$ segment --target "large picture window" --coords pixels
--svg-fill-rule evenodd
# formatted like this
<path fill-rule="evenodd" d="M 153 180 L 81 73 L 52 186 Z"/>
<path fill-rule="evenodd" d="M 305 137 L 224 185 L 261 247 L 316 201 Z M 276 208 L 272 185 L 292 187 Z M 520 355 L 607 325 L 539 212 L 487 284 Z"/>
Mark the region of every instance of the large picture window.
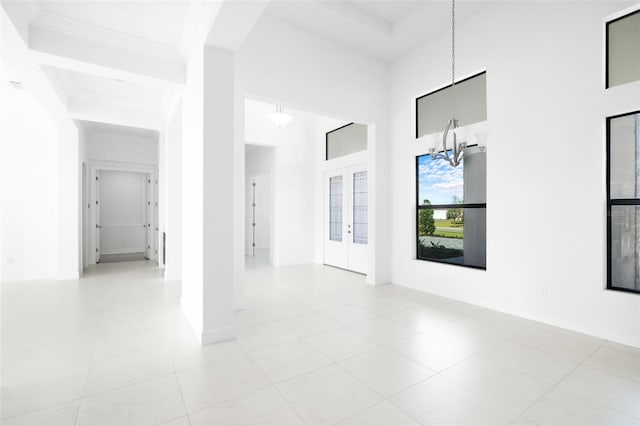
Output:
<path fill-rule="evenodd" d="M 447 161 L 432 159 L 431 155 L 416 156 L 417 194 L 417 258 L 419 259 L 486 269 L 486 152 L 476 147 L 469 147 L 465 151 L 462 163 L 456 167 L 452 167 Z"/>
<path fill-rule="evenodd" d="M 607 250 L 608 258 L 607 287 L 611 289 L 636 292 L 640 293 L 640 110 L 622 115 L 607 118 Z"/>

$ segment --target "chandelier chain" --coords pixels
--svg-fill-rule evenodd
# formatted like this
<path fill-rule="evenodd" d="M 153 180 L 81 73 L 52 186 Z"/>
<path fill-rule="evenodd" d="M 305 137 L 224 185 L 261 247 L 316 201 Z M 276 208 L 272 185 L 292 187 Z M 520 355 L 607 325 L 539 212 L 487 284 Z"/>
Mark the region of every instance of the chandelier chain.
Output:
<path fill-rule="evenodd" d="M 452 94 L 453 109 L 454 117 L 455 115 L 455 0 L 452 0 L 452 88 L 453 96 Z"/>

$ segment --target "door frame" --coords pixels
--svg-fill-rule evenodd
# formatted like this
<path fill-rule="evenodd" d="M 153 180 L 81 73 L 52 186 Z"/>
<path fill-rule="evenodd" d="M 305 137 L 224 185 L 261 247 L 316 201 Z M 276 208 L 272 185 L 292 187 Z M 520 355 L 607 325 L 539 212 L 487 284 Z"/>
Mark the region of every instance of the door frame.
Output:
<path fill-rule="evenodd" d="M 90 214 L 91 218 L 89 226 L 89 231 L 86 236 L 89 241 L 85 241 L 88 245 L 90 252 L 89 265 L 95 265 L 97 260 L 97 233 L 92 231 L 97 230 L 98 220 L 98 189 L 96 183 L 96 179 L 100 171 L 116 171 L 141 173 L 151 179 L 152 190 L 147 191 L 145 186 L 145 194 L 150 203 L 147 214 L 151 221 L 150 226 L 146 233 L 151 240 L 146 244 L 149 246 L 150 260 L 154 260 L 157 264 L 160 257 L 160 252 L 159 232 L 153 230 L 159 228 L 158 215 L 159 208 L 158 191 L 158 168 L 154 165 L 142 163 L 133 163 L 110 161 L 100 161 L 90 160 L 88 164 L 90 172 L 90 191 L 91 195 L 90 200 L 91 210 Z"/>

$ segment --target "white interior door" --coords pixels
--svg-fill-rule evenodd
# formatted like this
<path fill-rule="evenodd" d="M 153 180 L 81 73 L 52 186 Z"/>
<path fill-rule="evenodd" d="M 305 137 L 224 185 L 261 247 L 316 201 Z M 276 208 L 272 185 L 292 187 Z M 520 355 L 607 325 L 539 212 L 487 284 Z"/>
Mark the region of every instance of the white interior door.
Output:
<path fill-rule="evenodd" d="M 96 258 L 95 260 L 98 264 L 100 260 L 101 233 L 101 217 L 100 194 L 100 172 L 96 171 L 95 191 L 96 197 L 96 206 L 95 204 L 96 212 L 96 230 L 95 228 L 96 236 Z"/>
<path fill-rule="evenodd" d="M 325 264 L 366 274 L 368 269 L 368 179 L 366 166 L 355 166 L 328 172 L 325 176 L 325 231 L 324 260 Z"/>
<path fill-rule="evenodd" d="M 146 177 L 145 192 L 145 210 L 145 221 L 147 221 L 142 225 L 146 227 L 145 250 L 145 256 L 148 260 L 152 258 L 152 244 L 154 232 L 151 225 L 152 221 L 152 211 L 151 200 L 153 192 L 153 186 L 151 182 L 151 175 L 147 175 Z"/>

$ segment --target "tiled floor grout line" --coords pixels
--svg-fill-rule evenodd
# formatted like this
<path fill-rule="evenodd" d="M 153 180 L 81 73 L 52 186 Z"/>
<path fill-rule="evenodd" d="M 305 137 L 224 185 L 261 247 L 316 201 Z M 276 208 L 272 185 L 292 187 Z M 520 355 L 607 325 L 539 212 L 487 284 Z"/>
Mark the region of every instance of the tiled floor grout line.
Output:
<path fill-rule="evenodd" d="M 89 365 L 85 374 L 85 378 L 83 384 L 81 392 L 80 403 L 79 401 L 78 408 L 76 414 L 76 416 L 74 422 L 74 426 L 77 426 L 79 415 L 82 404 L 83 399 L 85 395 L 84 395 L 91 368 L 91 365 Z"/>
<path fill-rule="evenodd" d="M 382 399 L 382 400 L 376 402 L 368 406 L 345 418 L 343 418 L 337 421 L 332 423 L 334 426 L 347 421 L 348 420 L 366 411 L 385 401 L 386 401 L 386 399 Z"/>
<path fill-rule="evenodd" d="M 238 344 L 238 345 L 247 357 L 247 361 L 252 364 L 265 376 L 269 382 L 267 385 L 252 390 L 217 402 L 211 405 L 204 407 L 192 412 L 189 411 L 183 398 L 183 402 L 185 405 L 185 410 L 189 417 L 189 421 L 191 424 L 190 415 L 197 413 L 222 404 L 268 388 L 273 387 L 281 394 L 276 385 L 278 384 L 317 370 L 328 367 L 336 363 L 334 362 L 325 366 L 317 368 L 283 380 L 275 382 L 272 382 L 264 371 L 251 359 L 250 352 Z M 191 369 L 199 368 L 208 364 L 213 364 L 218 363 L 215 361 L 210 361 L 197 366 L 190 367 L 179 371 L 183 371 Z M 303 341 L 302 338 L 294 341 L 282 343 L 274 346 L 268 347 L 270 348 L 298 341 Z M 180 392 L 182 397 L 182 387 L 178 378 L 178 384 L 180 388 Z M 289 401 L 283 396 L 283 399 L 290 405 Z M 294 410 L 298 416 L 299 416 L 298 412 Z M 238 361 L 239 363 L 243 361 Z"/>
<path fill-rule="evenodd" d="M 524 418 L 526 420 L 523 416 L 532 408 L 546 396 L 552 391 L 559 387 L 557 386 L 574 372 L 585 363 L 587 359 L 588 359 L 600 349 L 606 342 L 606 340 L 602 342 L 581 361 L 577 365 L 564 375 L 557 381 L 545 392 L 533 402 L 522 411 L 515 420 L 516 421 Z"/>
<path fill-rule="evenodd" d="M 175 372 L 163 374 L 160 375 L 135 381 L 135 382 L 128 383 L 124 385 L 120 385 L 116 387 L 101 391 L 92 393 L 90 394 L 84 395 L 79 399 L 84 399 L 116 391 L 121 389 L 155 380 L 173 375 Z"/>
<path fill-rule="evenodd" d="M 46 410 L 72 403 L 77 401 L 80 402 L 82 398 L 77 398 L 62 402 L 32 410 L 15 415 L 0 418 L 0 425 L 4 421 L 12 419 L 26 415 L 36 413 L 40 411 Z M 79 405 L 78 410 L 79 412 Z M 77 418 L 77 413 L 76 416 Z"/>
<path fill-rule="evenodd" d="M 640 384 L 640 377 L 638 378 L 632 378 L 613 371 L 606 370 L 598 366 L 592 365 L 585 365 L 586 367 L 594 369 L 605 373 L 611 375 L 613 375 L 619 378 L 626 380 L 632 381 L 637 383 Z M 604 346 L 600 346 L 598 350 L 602 348 Z M 638 362 L 640 363 L 640 359 Z M 588 361 L 588 358 L 587 360 L 584 361 Z"/>
<path fill-rule="evenodd" d="M 291 409 L 298 417 L 303 422 L 301 423 L 307 425 L 307 423 L 300 413 L 295 408 L 291 403 L 275 384 L 271 385 Z"/>
<path fill-rule="evenodd" d="M 402 413 L 406 415 L 413 420 L 418 424 L 421 425 L 423 424 L 420 420 L 401 408 L 396 404 L 389 398 L 387 398 L 386 401 L 401 412 Z M 429 379 L 434 376 L 431 376 L 431 377 L 420 382 L 418 383 L 421 383 Z"/>
<path fill-rule="evenodd" d="M 409 389 L 433 378 L 434 377 L 438 376 L 463 388 L 475 395 L 483 401 L 490 403 L 495 406 L 502 408 L 516 415 L 518 414 L 496 402 L 486 398 L 475 391 L 451 379 L 445 375 L 443 373 L 450 369 L 475 357 L 491 349 L 500 344 L 510 340 L 512 336 L 509 336 L 481 350 L 458 362 L 439 371 L 433 370 L 423 364 L 417 363 L 434 372 L 433 375 L 411 386 L 388 397 L 387 400 L 392 404 L 391 398 L 392 398 Z M 405 357 L 415 362 L 418 362 L 406 356 Z M 397 408 L 404 412 L 399 406 Z M 520 417 L 517 417 L 514 421 L 518 419 Z M 408 416 L 410 414 L 405 412 Z"/>
<path fill-rule="evenodd" d="M 187 406 L 186 402 L 184 398 L 182 387 L 177 371 L 174 371 L 174 375 L 177 383 L 180 395 L 186 415 L 189 425 L 191 425 L 191 422 L 190 413 Z"/>
<path fill-rule="evenodd" d="M 271 387 L 274 387 L 273 383 L 268 383 L 268 384 L 252 390 L 245 392 L 241 394 L 230 397 L 217 401 L 213 404 L 204 406 L 194 411 L 190 411 L 185 406 L 185 408 L 190 420 L 190 416 L 220 405 L 251 394 L 257 392 L 267 389 Z"/>

